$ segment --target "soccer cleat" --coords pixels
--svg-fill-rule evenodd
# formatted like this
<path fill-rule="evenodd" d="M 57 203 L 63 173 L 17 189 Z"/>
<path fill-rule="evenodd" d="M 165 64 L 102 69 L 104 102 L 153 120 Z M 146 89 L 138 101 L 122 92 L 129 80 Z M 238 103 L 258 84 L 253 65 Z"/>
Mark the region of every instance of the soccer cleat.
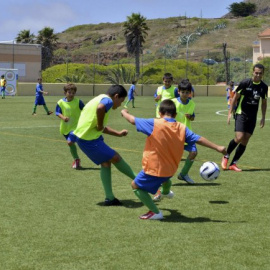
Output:
<path fill-rule="evenodd" d="M 145 214 L 140 216 L 139 218 L 142 219 L 147 220 L 145 219 L 155 220 L 159 220 L 163 219 L 163 215 L 161 211 L 157 214 L 151 211 L 150 211 Z"/>
<path fill-rule="evenodd" d="M 224 156 L 223 157 L 221 162 L 221 166 L 223 170 L 226 170 L 227 168 L 227 164 L 229 159 Z"/>
<path fill-rule="evenodd" d="M 236 164 L 233 164 L 229 166 L 229 170 L 232 170 L 237 172 L 241 172 L 243 170 L 239 168 L 238 168 Z"/>
<path fill-rule="evenodd" d="M 124 108 L 127 109 L 129 108 L 125 105 Z"/>
<path fill-rule="evenodd" d="M 195 182 L 187 175 L 182 175 L 181 172 L 178 176 L 178 179 L 181 180 L 185 181 L 189 184 L 195 184 Z"/>
<path fill-rule="evenodd" d="M 32 115 L 36 116 L 37 114 L 36 113 L 32 113 Z"/>
<path fill-rule="evenodd" d="M 121 201 L 120 201 L 116 198 L 115 198 L 112 200 L 106 198 L 104 202 L 104 206 L 119 206 L 123 205 Z"/>
<path fill-rule="evenodd" d="M 50 111 L 46 114 L 49 115 L 54 114 L 52 113 L 54 112 Z"/>
<path fill-rule="evenodd" d="M 158 190 L 157 194 L 154 196 L 153 201 L 158 202 L 162 200 L 164 198 L 172 199 L 174 196 L 174 195 L 173 191 L 171 191 L 167 194 L 162 194 L 160 190 Z"/>
<path fill-rule="evenodd" d="M 72 168 L 76 169 L 77 170 L 81 169 L 82 168 L 80 164 L 80 159 L 75 159 L 77 160 L 74 160 L 72 164 Z"/>

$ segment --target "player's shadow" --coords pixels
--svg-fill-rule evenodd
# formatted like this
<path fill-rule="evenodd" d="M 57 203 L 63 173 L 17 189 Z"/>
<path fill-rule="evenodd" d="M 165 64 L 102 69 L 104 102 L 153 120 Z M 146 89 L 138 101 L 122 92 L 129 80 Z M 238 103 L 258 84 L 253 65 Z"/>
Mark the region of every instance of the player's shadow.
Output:
<path fill-rule="evenodd" d="M 165 208 L 161 209 L 170 212 L 170 215 L 168 216 L 164 216 L 164 219 L 160 221 L 165 222 L 172 222 L 191 223 L 198 223 L 211 222 L 222 223 L 226 223 L 229 221 L 223 220 L 215 220 L 205 217 L 197 217 L 193 218 L 182 215 L 181 213 L 176 210 L 168 209 L 163 209 Z"/>
<path fill-rule="evenodd" d="M 218 201 L 209 201 L 209 203 L 214 204 L 227 204 L 230 202 L 226 201 L 222 201 L 216 200 Z"/>
<path fill-rule="evenodd" d="M 182 182 L 184 183 L 175 183 L 171 185 L 174 186 L 184 186 L 189 187 L 204 186 L 208 186 L 206 187 L 213 186 L 217 186 L 221 185 L 220 183 L 212 182 L 199 183 L 189 184 Z"/>
<path fill-rule="evenodd" d="M 134 208 L 139 208 L 143 206 L 143 203 L 141 202 L 137 202 L 133 200 L 119 200 L 121 201 L 123 205 L 118 206 L 108 206 L 110 207 L 119 207 Z M 101 202 L 97 203 L 97 205 L 102 206 L 104 206 L 105 208 L 104 203 L 105 202 Z M 107 205 L 106 208 L 107 207 L 108 207 Z"/>
<path fill-rule="evenodd" d="M 82 167 L 83 168 L 79 169 L 80 171 L 89 170 L 100 170 L 100 168 L 96 168 L 88 167 L 90 168 Z"/>
<path fill-rule="evenodd" d="M 270 168 L 257 168 L 259 169 L 253 168 L 255 169 L 242 169 L 242 171 L 250 172 L 265 171 L 270 171 Z"/>

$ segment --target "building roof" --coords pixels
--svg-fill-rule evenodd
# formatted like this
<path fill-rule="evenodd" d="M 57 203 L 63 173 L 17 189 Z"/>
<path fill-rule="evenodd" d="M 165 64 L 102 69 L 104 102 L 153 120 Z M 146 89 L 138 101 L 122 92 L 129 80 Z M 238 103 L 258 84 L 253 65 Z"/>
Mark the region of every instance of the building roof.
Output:
<path fill-rule="evenodd" d="M 259 34 L 258 33 L 258 37 L 263 38 L 268 38 L 269 37 L 270 39 L 270 28 L 269 28 L 265 30 Z"/>

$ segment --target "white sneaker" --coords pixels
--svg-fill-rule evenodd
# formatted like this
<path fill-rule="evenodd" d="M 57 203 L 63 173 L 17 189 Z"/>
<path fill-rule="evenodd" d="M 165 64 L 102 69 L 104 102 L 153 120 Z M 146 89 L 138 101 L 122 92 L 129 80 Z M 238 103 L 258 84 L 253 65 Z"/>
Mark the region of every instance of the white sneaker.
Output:
<path fill-rule="evenodd" d="M 182 175 L 181 172 L 178 176 L 178 179 L 181 180 L 185 181 L 189 184 L 195 184 L 195 182 L 187 175 Z"/>
<path fill-rule="evenodd" d="M 157 214 L 151 211 L 150 211 L 145 214 L 140 216 L 139 218 L 142 219 L 159 220 L 163 219 L 163 215 L 161 211 Z"/>
<path fill-rule="evenodd" d="M 153 201 L 157 202 L 162 200 L 164 198 L 172 199 L 174 196 L 174 195 L 173 191 L 171 191 L 167 194 L 166 195 L 161 193 L 161 192 L 162 191 L 158 190 L 157 194 L 154 196 Z"/>

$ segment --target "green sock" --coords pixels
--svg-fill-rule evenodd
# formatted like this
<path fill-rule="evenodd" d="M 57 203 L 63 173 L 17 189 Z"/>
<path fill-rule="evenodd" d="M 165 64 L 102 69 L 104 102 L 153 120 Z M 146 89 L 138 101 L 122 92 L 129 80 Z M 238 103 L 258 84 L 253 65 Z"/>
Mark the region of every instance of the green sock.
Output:
<path fill-rule="evenodd" d="M 127 106 L 129 104 L 130 100 L 127 100 L 127 101 L 124 106 Z"/>
<path fill-rule="evenodd" d="M 186 159 L 185 164 L 181 171 L 182 176 L 183 175 L 187 175 L 190 169 L 193 164 L 194 160 L 192 160 Z"/>
<path fill-rule="evenodd" d="M 44 108 L 47 113 L 49 112 L 49 111 L 46 105 L 43 105 Z"/>
<path fill-rule="evenodd" d="M 33 108 L 33 113 L 36 113 L 37 106 L 35 104 Z"/>
<path fill-rule="evenodd" d="M 79 158 L 77 151 L 77 148 L 75 144 L 71 144 L 70 146 L 69 144 L 70 151 L 72 156 L 74 160 L 76 159 L 80 159 Z"/>
<path fill-rule="evenodd" d="M 115 198 L 112 189 L 111 172 L 111 167 L 105 167 L 101 166 L 100 175 L 104 190 L 106 198 L 112 200 Z"/>
<path fill-rule="evenodd" d="M 134 108 L 134 99 L 132 99 L 132 105 Z"/>
<path fill-rule="evenodd" d="M 165 195 L 169 194 L 172 183 L 172 182 L 169 178 L 169 180 L 163 183 L 161 189 L 161 193 Z"/>
<path fill-rule="evenodd" d="M 123 158 L 121 158 L 121 160 L 113 165 L 121 172 L 127 176 L 132 179 L 135 179 L 136 175 L 135 174 L 132 170 L 130 166 L 125 162 Z"/>
<path fill-rule="evenodd" d="M 142 202 L 145 206 L 149 208 L 149 210 L 157 214 L 160 212 L 159 210 L 153 201 L 151 197 L 147 191 L 140 189 L 135 189 L 133 190 L 135 194 Z"/>

